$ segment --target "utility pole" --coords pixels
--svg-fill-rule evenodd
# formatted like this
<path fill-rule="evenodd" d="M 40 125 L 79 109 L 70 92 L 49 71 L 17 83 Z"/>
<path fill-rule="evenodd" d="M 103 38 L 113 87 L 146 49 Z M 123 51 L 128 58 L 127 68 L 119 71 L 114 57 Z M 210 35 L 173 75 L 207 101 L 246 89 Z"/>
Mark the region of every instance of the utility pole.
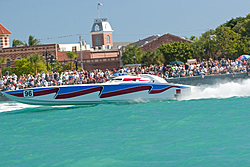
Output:
<path fill-rule="evenodd" d="M 82 45 L 81 34 L 79 37 L 80 46 L 80 50 L 81 62 L 81 69 L 83 69 L 83 65 L 82 52 Z"/>
<path fill-rule="evenodd" d="M 48 62 L 47 51 L 47 47 L 46 49 L 46 58 L 47 68 L 47 72 L 48 70 Z"/>
<path fill-rule="evenodd" d="M 75 58 L 75 61 L 76 71 L 78 71 L 77 62 L 77 58 Z"/>
<path fill-rule="evenodd" d="M 54 60 L 55 62 L 54 56 L 50 54 L 49 53 L 49 57 L 52 71 L 53 73 Z"/>

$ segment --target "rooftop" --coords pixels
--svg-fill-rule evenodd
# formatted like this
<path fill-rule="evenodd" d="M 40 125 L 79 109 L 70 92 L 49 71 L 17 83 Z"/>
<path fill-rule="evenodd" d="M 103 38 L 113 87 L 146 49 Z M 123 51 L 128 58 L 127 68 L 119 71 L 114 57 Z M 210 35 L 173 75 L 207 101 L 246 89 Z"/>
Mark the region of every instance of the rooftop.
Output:
<path fill-rule="evenodd" d="M 99 19 L 95 19 L 94 22 L 97 23 L 95 22 L 100 22 L 107 21 L 107 18 L 97 18 Z"/>
<path fill-rule="evenodd" d="M 7 29 L 0 23 L 0 34 L 3 34 L 1 35 L 6 34 L 8 35 L 12 33 Z"/>
<path fill-rule="evenodd" d="M 95 33 L 106 32 L 111 32 L 113 31 L 109 23 L 106 18 L 102 18 L 98 19 L 95 19 L 94 22 L 93 27 L 92 25 L 91 33 Z"/>

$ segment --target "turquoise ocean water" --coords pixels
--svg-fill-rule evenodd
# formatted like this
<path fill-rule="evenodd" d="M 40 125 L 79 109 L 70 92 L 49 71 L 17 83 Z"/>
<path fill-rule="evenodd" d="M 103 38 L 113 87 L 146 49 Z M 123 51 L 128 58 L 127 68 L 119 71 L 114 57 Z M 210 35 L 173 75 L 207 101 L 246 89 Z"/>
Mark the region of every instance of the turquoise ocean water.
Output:
<path fill-rule="evenodd" d="M 22 104 L 14 102 L 0 102 L 0 166 L 114 166 L 233 166 L 250 166 L 250 93 L 249 82 L 243 83 L 231 83 L 209 86 L 201 88 L 194 87 L 190 96 L 177 100 L 118 105 L 112 104 L 104 104 L 92 106 L 63 106 L 59 107 L 47 106 L 35 106 Z"/>

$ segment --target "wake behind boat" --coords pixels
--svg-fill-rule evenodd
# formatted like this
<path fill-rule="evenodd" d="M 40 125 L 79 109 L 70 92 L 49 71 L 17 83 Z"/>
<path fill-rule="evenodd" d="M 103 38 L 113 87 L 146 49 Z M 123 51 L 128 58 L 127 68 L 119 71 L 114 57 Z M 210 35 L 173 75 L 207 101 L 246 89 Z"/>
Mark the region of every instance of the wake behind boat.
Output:
<path fill-rule="evenodd" d="M 33 88 L 3 92 L 5 96 L 15 101 L 28 104 L 43 105 L 83 105 L 88 104 L 111 103 L 137 102 L 139 101 L 154 101 L 171 99 L 175 99 L 176 95 L 180 95 L 189 92 L 191 88 L 187 86 L 181 85 L 171 84 L 167 83 L 164 79 L 153 75 L 143 74 L 139 76 L 121 76 L 114 78 L 110 81 L 100 84 L 93 84 L 71 85 L 59 86 L 47 87 Z"/>

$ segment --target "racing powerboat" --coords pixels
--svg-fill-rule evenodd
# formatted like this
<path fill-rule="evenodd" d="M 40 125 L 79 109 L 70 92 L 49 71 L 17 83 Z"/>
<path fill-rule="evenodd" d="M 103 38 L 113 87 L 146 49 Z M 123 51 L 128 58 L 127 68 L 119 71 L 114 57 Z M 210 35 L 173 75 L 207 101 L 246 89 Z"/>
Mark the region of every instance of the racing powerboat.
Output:
<path fill-rule="evenodd" d="M 116 77 L 109 81 L 105 83 L 92 84 L 70 85 L 43 87 L 32 88 L 2 92 L 5 96 L 15 101 L 28 104 L 41 105 L 82 105 L 89 104 L 112 103 L 122 103 L 127 102 L 131 103 L 136 102 L 143 102 L 164 100 L 173 99 L 180 95 L 190 92 L 191 88 L 189 86 L 173 84 L 168 83 L 165 79 L 153 75 L 145 74 L 134 76 L 129 75 L 125 76 L 120 76 Z"/>

